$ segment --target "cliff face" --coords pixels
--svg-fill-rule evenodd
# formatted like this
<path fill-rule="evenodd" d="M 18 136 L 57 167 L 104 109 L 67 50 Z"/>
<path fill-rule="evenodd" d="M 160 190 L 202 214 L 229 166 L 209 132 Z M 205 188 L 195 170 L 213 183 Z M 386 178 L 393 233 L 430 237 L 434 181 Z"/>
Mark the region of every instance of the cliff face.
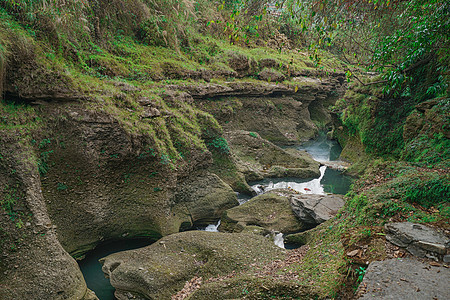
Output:
<path fill-rule="evenodd" d="M 332 73 L 328 76 L 319 79 L 306 72 L 293 74 L 292 81 L 285 84 L 265 82 L 249 82 L 241 81 L 191 86 L 185 86 L 184 89 L 190 92 L 197 101 L 195 102 L 197 107 L 210 113 L 217 119 L 225 131 L 244 130 L 258 132 L 263 138 L 275 143 L 284 145 L 295 144 L 309 139 L 315 136 L 319 128 L 330 124 L 332 119 L 326 108 L 333 104 L 345 90 L 345 75 L 341 73 Z"/>
<path fill-rule="evenodd" d="M 4 212 L 1 216 L 2 275 L 2 295 L 7 295 L 7 299 L 25 298 L 30 299 L 81 299 L 87 292 L 86 285 L 75 261 L 68 253 L 75 257 L 83 254 L 105 240 L 145 236 L 157 239 L 163 235 L 178 232 L 181 227 L 189 228 L 198 220 L 219 218 L 223 210 L 238 205 L 234 191 L 218 177 L 207 170 L 212 161 L 210 152 L 206 149 L 195 149 L 195 145 L 184 154 L 185 160 L 175 160 L 157 153 L 152 139 L 148 134 L 127 132 L 112 116 L 104 112 L 94 112 L 83 107 L 78 103 L 59 103 L 49 102 L 33 108 L 2 104 L 4 116 L 1 133 L 1 202 Z M 21 117 L 15 119 L 13 113 Z"/>
<path fill-rule="evenodd" d="M 0 215 L 1 233 L 1 239 L 0 244 L 2 257 L 0 267 L 1 299 L 91 299 L 96 298 L 87 290 L 85 282 L 76 262 L 61 245 L 57 233 L 57 228 L 52 221 L 45 202 L 39 175 L 32 156 L 32 151 L 28 145 L 24 145 L 23 137 L 15 131 L 15 133 L 2 131 L 0 139 L 1 143 L 0 183 L 1 201 L 3 211 Z"/>

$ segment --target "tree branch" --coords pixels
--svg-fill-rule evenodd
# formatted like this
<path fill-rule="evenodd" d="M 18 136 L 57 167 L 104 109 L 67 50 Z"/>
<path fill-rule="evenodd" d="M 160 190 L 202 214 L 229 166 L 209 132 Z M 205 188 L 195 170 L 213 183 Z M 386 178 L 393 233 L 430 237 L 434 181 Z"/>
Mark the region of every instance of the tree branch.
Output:
<path fill-rule="evenodd" d="M 364 86 L 368 86 L 378 84 L 385 83 L 389 81 L 387 80 L 383 80 L 367 83 L 362 82 L 353 72 L 352 75 L 352 76 L 356 78 L 358 82 L 359 82 Z"/>

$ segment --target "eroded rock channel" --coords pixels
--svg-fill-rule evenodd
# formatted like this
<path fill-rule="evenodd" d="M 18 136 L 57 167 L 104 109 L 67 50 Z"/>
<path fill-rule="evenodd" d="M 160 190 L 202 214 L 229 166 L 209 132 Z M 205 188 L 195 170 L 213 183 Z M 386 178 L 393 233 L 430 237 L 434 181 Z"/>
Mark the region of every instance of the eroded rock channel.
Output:
<path fill-rule="evenodd" d="M 163 238 L 150 248 L 121 252 L 150 244 L 151 240 L 136 240 L 115 242 L 106 244 L 88 254 L 87 258 L 80 262 L 81 268 L 90 289 L 94 290 L 100 299 L 114 299 L 114 288 L 109 281 L 118 289 L 117 294 L 120 300 L 132 297 L 141 297 L 153 299 L 168 297 L 182 288 L 183 283 L 190 280 L 193 273 L 199 276 L 204 273 L 207 266 L 224 276 L 229 272 L 238 270 L 234 262 L 230 265 L 230 260 L 244 259 L 262 262 L 257 256 L 262 253 L 271 253 L 274 244 L 284 249 L 282 235 L 303 231 L 327 220 L 325 217 L 316 222 L 311 222 L 306 218 L 301 219 L 293 206 L 293 202 L 302 195 L 320 199 L 332 191 L 343 195 L 348 189 L 352 180 L 340 171 L 326 166 L 332 164 L 343 169 L 345 164 L 338 162 L 340 148 L 336 141 L 328 140 L 323 133 L 316 139 L 298 146 L 290 146 L 287 151 L 272 144 L 255 133 L 242 131 L 228 134 L 229 145 L 239 157 L 252 157 L 252 161 L 241 164 L 246 168 L 248 178 L 261 177 L 269 177 L 264 180 L 250 183 L 257 197 L 249 197 L 239 196 L 240 205 L 224 211 L 219 221 L 215 220 L 212 224 L 200 226 L 206 233 L 192 232 Z M 284 177 L 264 168 L 265 163 L 272 164 L 277 161 L 291 167 L 280 172 L 286 174 L 303 172 L 307 177 L 320 176 L 312 179 L 304 178 Z M 228 247 L 242 247 L 238 240 L 244 238 L 249 244 L 254 235 L 263 237 L 258 243 L 262 246 L 245 245 L 244 253 Z M 176 252 L 190 261 L 176 261 L 180 257 L 169 258 Z M 343 200 L 339 199 L 330 199 L 338 205 L 343 206 Z M 207 261 L 224 260 L 221 266 Z M 336 211 L 329 210 L 330 218 L 340 208 L 335 206 Z M 234 234 L 217 233 L 209 235 L 212 232 L 230 232 Z M 178 236 L 178 245 L 172 245 L 172 240 L 176 241 Z M 317 171 L 318 163 L 313 160 L 320 161 L 321 166 Z M 200 193 L 193 186 L 193 193 Z M 193 265 L 180 273 L 187 265 Z M 251 235 L 245 237 L 236 233 Z M 103 270 L 99 261 L 100 257 L 103 265 Z M 233 252 L 229 258 L 228 250 Z"/>
<path fill-rule="evenodd" d="M 449 99 L 447 40 L 448 1 L 401 1 L 353 6 L 351 10 L 338 8 L 351 0 L 325 4 L 315 1 L 199 1 L 183 0 L 41 1 L 3 0 L 0 5 L 0 300 L 21 299 L 33 300 L 164 299 L 180 300 L 253 299 L 351 299 L 358 297 L 383 299 L 438 298 L 450 299 L 448 286 L 450 255 L 450 154 Z M 370 25 L 381 14 L 385 18 L 398 17 L 400 21 Z M 401 34 L 430 40 L 425 48 Z M 343 174 L 359 176 L 345 196 L 352 180 Z M 364 18 L 354 23 L 354 8 Z M 415 268 L 434 267 L 414 274 Z M 385 274 L 393 281 L 384 285 Z M 407 21 L 417 17 L 420 23 Z M 348 166 L 338 158 L 352 163 Z"/>

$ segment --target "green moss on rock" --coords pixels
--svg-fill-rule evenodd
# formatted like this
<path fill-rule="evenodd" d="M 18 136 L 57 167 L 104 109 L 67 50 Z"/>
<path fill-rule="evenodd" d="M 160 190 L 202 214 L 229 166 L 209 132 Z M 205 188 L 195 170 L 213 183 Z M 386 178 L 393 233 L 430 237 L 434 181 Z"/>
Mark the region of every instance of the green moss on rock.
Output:
<path fill-rule="evenodd" d="M 269 192 L 269 193 L 257 196 L 240 206 L 227 210 L 223 215 L 219 229 L 222 231 L 233 232 L 241 232 L 248 226 L 258 226 L 270 231 L 276 231 L 284 233 L 291 233 L 301 231 L 305 226 L 296 217 L 291 208 L 289 201 L 289 193 L 285 194 L 281 191 L 279 192 Z"/>
<path fill-rule="evenodd" d="M 290 176 L 302 178 L 309 178 L 319 176 L 319 163 L 316 162 L 305 152 L 294 150 L 285 150 L 258 136 L 255 137 L 248 132 L 240 131 L 227 132 L 226 136 L 232 151 L 236 158 L 238 167 L 246 176 L 247 180 L 251 181 L 256 179 L 267 177 L 283 177 Z"/>
<path fill-rule="evenodd" d="M 284 250 L 276 246 L 269 240 L 263 237 L 251 234 L 238 234 L 214 233 L 199 231 L 191 231 L 168 236 L 150 246 L 135 250 L 122 252 L 113 254 L 101 260 L 105 274 L 109 277 L 118 294 L 137 293 L 149 298 L 168 298 L 183 288 L 185 282 L 196 276 L 200 276 L 205 280 L 213 277 L 226 275 L 235 272 L 245 272 L 261 266 L 275 259 L 281 259 L 284 255 Z"/>

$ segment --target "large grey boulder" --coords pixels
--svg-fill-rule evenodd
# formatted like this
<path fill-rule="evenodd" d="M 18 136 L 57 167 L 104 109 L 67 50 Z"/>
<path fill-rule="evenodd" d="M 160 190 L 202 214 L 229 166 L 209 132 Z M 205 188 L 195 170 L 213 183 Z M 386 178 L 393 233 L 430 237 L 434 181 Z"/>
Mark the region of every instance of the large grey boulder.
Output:
<path fill-rule="evenodd" d="M 290 201 L 292 209 L 299 219 L 303 222 L 311 224 L 319 224 L 324 222 L 330 219 L 336 215 L 338 211 L 345 203 L 341 195 L 337 195 L 304 194 L 302 195 L 295 195 L 291 196 Z"/>
<path fill-rule="evenodd" d="M 304 224 L 297 219 L 290 206 L 289 201 L 289 196 L 281 192 L 276 192 L 272 192 L 257 196 L 242 205 L 227 210 L 223 213 L 220 227 L 220 231 L 236 232 L 247 231 L 248 228 L 252 233 L 255 225 L 270 231 L 276 231 L 284 233 L 290 233 L 297 232 L 305 228 Z M 257 231 L 261 233 L 266 231 Z"/>
<path fill-rule="evenodd" d="M 359 299 L 393 299 L 397 300 L 450 299 L 450 269 L 442 267 L 433 266 L 413 259 L 391 259 L 389 260 L 372 262 L 369 266 L 367 270 L 358 292 Z"/>
<path fill-rule="evenodd" d="M 175 202 L 173 210 L 177 212 L 180 219 L 184 219 L 186 228 L 193 226 L 193 223 L 200 224 L 208 224 L 220 218 L 220 217 L 225 210 L 239 205 L 236 194 L 233 190 L 216 175 L 208 172 L 204 172 L 190 177 L 178 184 L 177 190 L 174 201 Z"/>
<path fill-rule="evenodd" d="M 282 259 L 286 251 L 278 247 L 269 240 L 261 236 L 253 234 L 235 234 L 198 231 L 188 231 L 167 236 L 150 246 L 134 250 L 115 253 L 100 260 L 103 265 L 102 269 L 111 282 L 112 286 L 116 288 L 115 296 L 119 299 L 168 299 L 182 289 L 186 282 L 197 276 L 207 282 L 209 278 L 248 271 L 252 272 L 273 260 Z"/>
<path fill-rule="evenodd" d="M 395 245 L 404 248 L 414 255 L 420 257 L 425 257 L 427 256 L 431 258 L 436 256 L 440 257 L 447 254 L 450 244 L 450 239 L 442 233 L 430 227 L 420 224 L 408 222 L 401 222 L 397 223 L 389 223 L 384 226 L 387 233 L 386 239 Z"/>

